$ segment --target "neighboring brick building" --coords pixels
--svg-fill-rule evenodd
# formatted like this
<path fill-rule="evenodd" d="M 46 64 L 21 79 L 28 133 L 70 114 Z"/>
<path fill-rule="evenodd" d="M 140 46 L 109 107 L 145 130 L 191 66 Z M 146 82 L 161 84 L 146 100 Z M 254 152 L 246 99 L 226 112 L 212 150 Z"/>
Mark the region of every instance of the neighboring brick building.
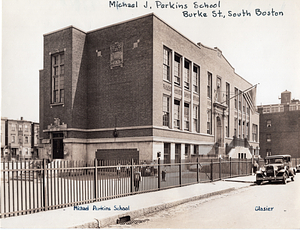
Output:
<path fill-rule="evenodd" d="M 241 150 L 240 157 L 251 157 L 250 146 L 258 153 L 258 114 L 254 111 L 250 113 L 250 107 L 242 95 L 242 91 L 252 87 L 250 83 L 235 73 L 234 69 L 224 57 L 218 48 L 211 48 L 192 42 L 153 14 L 149 14 L 138 18 L 88 32 L 84 32 L 72 26 L 44 35 L 44 69 L 40 71 L 40 134 L 45 157 L 60 159 L 89 160 L 94 159 L 96 150 L 103 158 L 126 159 L 130 156 L 143 160 L 157 160 L 157 152 L 161 152 L 162 158 L 167 161 L 185 159 L 197 155 L 219 155 L 237 157 L 232 144 L 233 138 L 245 140 L 246 148 Z M 246 93 L 250 96 L 255 105 L 255 87 L 252 91 Z M 238 95 L 234 99 L 229 100 L 234 94 Z"/>
<path fill-rule="evenodd" d="M 281 104 L 277 104 L 267 105 L 258 106 L 258 110 L 260 114 L 260 150 L 261 148 L 260 154 L 263 158 L 268 155 L 289 154 L 293 157 L 300 158 L 300 104 L 299 100 L 291 100 L 291 92 L 285 90 L 281 95 Z"/>
<path fill-rule="evenodd" d="M 24 120 L 21 116 L 21 120 L 16 120 L 5 118 L 1 118 L 1 158 L 7 160 L 26 160 L 36 158 L 38 157 L 38 145 L 39 133 L 37 132 L 34 133 L 34 129 L 38 131 L 39 124 Z"/>

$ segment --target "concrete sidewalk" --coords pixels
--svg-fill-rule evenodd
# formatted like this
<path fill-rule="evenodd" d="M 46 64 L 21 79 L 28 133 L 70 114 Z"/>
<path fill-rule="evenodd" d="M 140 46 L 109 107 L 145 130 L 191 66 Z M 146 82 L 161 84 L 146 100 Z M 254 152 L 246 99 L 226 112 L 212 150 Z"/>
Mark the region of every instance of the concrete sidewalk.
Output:
<path fill-rule="evenodd" d="M 103 227 L 112 224 L 116 224 L 117 219 L 129 215 L 131 219 L 142 216 L 148 213 L 154 212 L 175 206 L 186 202 L 204 198 L 225 193 L 252 185 L 255 180 L 255 176 L 246 176 L 244 177 L 237 177 L 209 183 L 202 183 L 186 186 L 158 191 L 133 195 L 125 197 L 88 204 L 77 206 L 77 209 L 75 207 L 71 207 L 25 215 L 1 219 L 1 228 L 76 228 L 74 227 L 85 228 L 89 227 L 94 228 Z M 88 209 L 86 210 L 78 210 L 79 209 Z"/>

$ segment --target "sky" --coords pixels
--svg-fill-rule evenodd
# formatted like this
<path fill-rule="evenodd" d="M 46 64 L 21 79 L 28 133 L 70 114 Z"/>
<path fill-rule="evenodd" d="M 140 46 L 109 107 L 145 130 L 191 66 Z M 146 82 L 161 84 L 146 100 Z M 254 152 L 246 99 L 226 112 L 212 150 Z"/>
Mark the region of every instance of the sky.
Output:
<path fill-rule="evenodd" d="M 2 75 L 1 90 L 1 116 L 11 119 L 18 119 L 22 117 L 26 120 L 39 122 L 39 70 L 43 69 L 43 35 L 56 30 L 72 25 L 86 32 L 147 14 L 152 12 L 172 27 L 195 43 L 199 42 L 208 47 L 218 47 L 229 62 L 234 68 L 236 73 L 254 85 L 258 83 L 256 99 L 256 105 L 275 104 L 280 103 L 280 96 L 283 91 L 287 90 L 292 93 L 292 99 L 300 99 L 300 0 L 206 0 L 202 1 L 190 0 L 180 0 L 166 1 L 147 0 L 138 1 L 132 0 L 124 1 L 138 7 L 113 7 L 108 0 L 2 0 L 2 44 L 1 71 Z M 210 8 L 200 8 L 207 3 Z M 122 4 L 122 0 L 117 2 Z M 184 9 L 180 8 L 181 4 Z"/>

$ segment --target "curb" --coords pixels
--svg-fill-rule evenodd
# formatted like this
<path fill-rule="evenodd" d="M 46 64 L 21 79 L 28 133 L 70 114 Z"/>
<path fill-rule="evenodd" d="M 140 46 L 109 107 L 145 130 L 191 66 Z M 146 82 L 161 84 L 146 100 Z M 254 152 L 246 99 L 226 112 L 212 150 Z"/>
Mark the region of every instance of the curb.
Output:
<path fill-rule="evenodd" d="M 106 227 L 109 225 L 114 225 L 116 224 L 118 219 L 126 216 L 130 216 L 132 219 L 140 217 L 145 215 L 148 214 L 160 211 L 170 208 L 189 202 L 207 198 L 218 195 L 231 192 L 246 187 L 236 188 L 232 187 L 234 188 L 230 188 L 214 192 L 209 193 L 180 200 L 168 203 L 165 203 L 145 208 L 137 209 L 139 210 L 132 211 L 117 215 L 101 219 L 96 219 L 95 217 L 95 221 L 80 225 L 69 228 L 101 228 Z M 256 184 L 251 184 L 253 185 L 248 185 L 251 186 Z M 252 183 L 254 182 L 250 182 L 248 183 Z"/>
<path fill-rule="evenodd" d="M 252 184 L 256 182 L 250 181 L 246 181 L 232 180 L 223 180 L 229 182 L 233 182 L 246 183 L 252 183 Z"/>

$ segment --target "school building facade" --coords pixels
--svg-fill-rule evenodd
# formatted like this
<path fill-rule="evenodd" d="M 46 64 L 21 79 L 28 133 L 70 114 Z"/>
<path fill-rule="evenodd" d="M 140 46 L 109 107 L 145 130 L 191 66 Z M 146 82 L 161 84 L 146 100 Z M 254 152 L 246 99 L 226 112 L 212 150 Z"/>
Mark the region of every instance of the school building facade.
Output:
<path fill-rule="evenodd" d="M 194 156 L 217 156 L 239 158 L 251 158 L 252 154 L 259 155 L 259 116 L 255 109 L 255 87 L 237 74 L 218 48 L 210 48 L 198 43 L 194 43 L 152 13 L 144 16 L 88 32 L 83 31 L 72 26 L 44 35 L 44 66 L 40 73 L 40 133 L 43 156 L 55 159 L 92 160 L 96 155 L 102 159 L 123 159 L 134 158 L 147 161 L 156 160 L 159 152 L 165 162 L 190 159 Z"/>

